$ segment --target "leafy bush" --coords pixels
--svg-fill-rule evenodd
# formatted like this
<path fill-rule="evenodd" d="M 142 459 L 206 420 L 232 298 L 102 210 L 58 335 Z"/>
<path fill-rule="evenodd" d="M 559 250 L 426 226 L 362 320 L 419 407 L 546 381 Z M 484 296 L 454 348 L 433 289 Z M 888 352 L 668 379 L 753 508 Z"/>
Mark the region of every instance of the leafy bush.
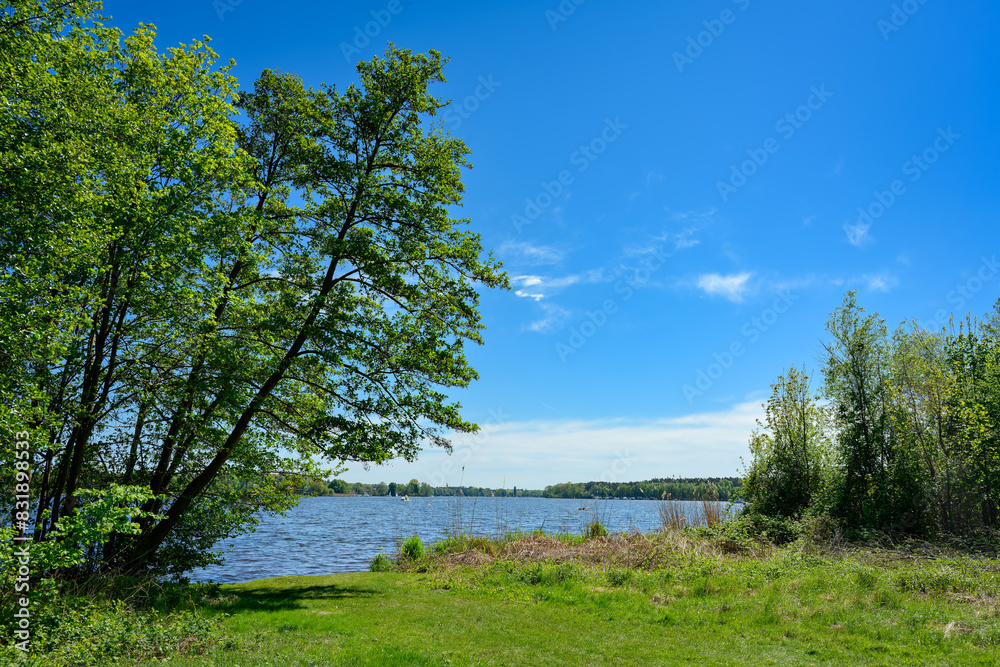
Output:
<path fill-rule="evenodd" d="M 42 578 L 60 569 L 65 569 L 84 563 L 87 546 L 103 546 L 113 533 L 126 534 L 138 534 L 140 525 L 133 522 L 132 518 L 162 518 L 157 515 L 141 511 L 138 506 L 154 497 L 148 487 L 124 486 L 113 484 L 107 489 L 81 489 L 76 492 L 77 497 L 88 500 L 80 506 L 75 514 L 60 517 L 55 529 L 46 541 L 24 543 L 29 552 L 32 576 Z M 13 554 L 22 547 L 14 542 L 15 533 L 12 526 L 0 527 L 0 582 L 5 592 L 13 589 L 12 583 L 16 575 L 19 560 Z"/>
<path fill-rule="evenodd" d="M 174 654 L 201 654 L 214 638 L 217 623 L 189 609 L 165 616 L 153 611 L 137 611 L 121 601 L 110 601 L 105 599 L 55 595 L 49 590 L 47 596 L 36 593 L 32 596 L 32 634 L 30 646 L 33 665 L 37 667 L 66 667 L 129 664 L 141 659 L 160 658 Z M 0 663 L 14 665 L 20 652 L 12 646 L 2 646 L 0 650 Z M 11 609 L 4 609 L 2 626 L 5 636 L 11 636 Z"/>
<path fill-rule="evenodd" d="M 751 540 L 764 540 L 777 545 L 783 545 L 794 541 L 800 537 L 802 531 L 802 527 L 799 521 L 793 518 L 778 516 L 767 516 L 754 512 L 749 508 L 745 508 L 729 520 L 724 521 L 720 524 L 723 535 L 739 543 Z"/>
<path fill-rule="evenodd" d="M 421 540 L 418 536 L 412 536 L 405 541 L 402 546 L 402 555 L 406 560 L 415 561 L 424 557 L 426 552 L 423 544 Z"/>
<path fill-rule="evenodd" d="M 610 533 L 605 526 L 599 521 L 595 520 L 590 522 L 584 531 L 584 537 L 589 539 L 606 536 Z"/>
<path fill-rule="evenodd" d="M 772 387 L 773 393 L 765 407 L 765 418 L 753 432 L 749 445 L 752 458 L 745 475 L 742 490 L 743 497 L 762 515 L 790 517 L 801 513 L 809 507 L 813 496 L 819 491 L 822 478 L 822 454 L 826 441 L 823 409 L 809 388 L 809 376 L 793 367 L 783 374 Z"/>
<path fill-rule="evenodd" d="M 380 551 L 373 559 L 370 565 L 370 572 L 384 572 L 392 570 L 394 566 L 391 560 L 382 553 Z"/>

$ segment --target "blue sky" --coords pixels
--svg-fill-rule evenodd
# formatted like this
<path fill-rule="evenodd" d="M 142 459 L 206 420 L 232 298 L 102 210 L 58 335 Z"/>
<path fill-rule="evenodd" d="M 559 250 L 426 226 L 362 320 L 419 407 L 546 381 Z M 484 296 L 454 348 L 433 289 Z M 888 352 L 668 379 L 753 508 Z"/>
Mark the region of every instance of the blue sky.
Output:
<path fill-rule="evenodd" d="M 533 488 L 563 481 L 737 474 L 751 428 L 774 378 L 790 364 L 816 370 L 825 321 L 848 288 L 889 323 L 988 313 L 1000 293 L 997 210 L 1000 175 L 1000 41 L 1000 6 L 985 0 L 811 3 L 714 0 L 680 3 L 567 1 L 473 3 L 421 0 L 266 3 L 262 1 L 131 2 L 105 2 L 112 24 L 128 31 L 141 21 L 157 25 L 161 48 L 208 34 L 221 57 L 236 59 L 235 73 L 247 88 L 264 67 L 294 72 L 311 85 L 352 83 L 356 61 L 383 52 L 387 41 L 419 52 L 435 48 L 451 59 L 437 94 L 455 100 L 442 125 L 472 149 L 463 215 L 505 264 L 514 289 L 482 295 L 487 344 L 469 354 L 482 379 L 457 395 L 468 417 L 485 425 L 477 437 L 457 438 L 453 456 L 429 449 L 415 462 L 347 471 L 348 481 L 408 480 Z"/>

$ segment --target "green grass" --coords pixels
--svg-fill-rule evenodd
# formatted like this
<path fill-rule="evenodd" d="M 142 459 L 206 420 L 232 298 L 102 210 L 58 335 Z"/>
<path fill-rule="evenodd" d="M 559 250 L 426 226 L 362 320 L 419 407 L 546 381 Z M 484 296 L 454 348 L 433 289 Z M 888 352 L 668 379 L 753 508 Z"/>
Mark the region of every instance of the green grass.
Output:
<path fill-rule="evenodd" d="M 222 639 L 204 656 L 170 658 L 154 664 L 239 666 L 376 665 L 801 665 L 824 664 L 904 665 L 996 665 L 1000 649 L 1000 561 L 959 557 L 911 558 L 892 552 L 860 551 L 834 557 L 804 554 L 789 548 L 763 558 L 692 549 L 673 552 L 671 559 L 634 559 L 612 538 L 548 540 L 531 535 L 501 540 L 453 538 L 416 562 L 399 559 L 393 571 L 271 579 L 222 587 L 221 597 L 204 607 L 209 614 L 228 614 L 221 622 Z M 586 549 L 589 542 L 617 555 L 602 563 L 569 557 L 548 558 L 538 545 L 551 544 L 554 549 Z M 476 565 L 461 565 L 461 559 L 473 551 L 479 554 Z"/>

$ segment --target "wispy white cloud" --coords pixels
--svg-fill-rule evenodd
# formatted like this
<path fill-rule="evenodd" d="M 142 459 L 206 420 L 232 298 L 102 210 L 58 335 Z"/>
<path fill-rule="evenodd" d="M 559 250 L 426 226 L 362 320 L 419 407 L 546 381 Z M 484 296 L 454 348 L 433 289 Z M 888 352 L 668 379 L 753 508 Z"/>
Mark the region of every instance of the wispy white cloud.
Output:
<path fill-rule="evenodd" d="M 675 250 L 679 250 L 696 246 L 701 242 L 694 237 L 696 229 L 692 228 L 688 228 L 674 235 L 673 240 Z"/>
<path fill-rule="evenodd" d="M 697 287 L 712 296 L 721 296 L 733 302 L 741 302 L 750 289 L 749 280 L 753 275 L 749 271 L 725 276 L 717 273 L 706 274 L 699 276 L 696 283 Z"/>
<path fill-rule="evenodd" d="M 679 223 L 680 229 L 662 233 L 658 240 L 672 244 L 675 250 L 681 250 L 699 245 L 701 241 L 694 236 L 703 229 L 713 224 L 717 209 L 711 207 L 703 211 L 674 211 L 668 210 L 670 220 L 675 223 Z"/>
<path fill-rule="evenodd" d="M 700 240 L 694 237 L 699 229 L 696 225 L 676 231 L 665 231 L 641 244 L 634 244 L 623 247 L 622 256 L 626 258 L 631 258 L 643 256 L 655 253 L 660 255 L 665 251 L 676 251 L 700 245 Z"/>
<path fill-rule="evenodd" d="M 515 295 L 520 297 L 533 299 L 538 301 L 560 291 L 565 288 L 576 284 L 593 283 L 604 281 L 604 274 L 602 270 L 598 269 L 560 277 L 554 277 L 534 275 L 519 275 L 510 277 L 511 284 L 515 289 Z"/>
<path fill-rule="evenodd" d="M 516 241 L 509 239 L 503 242 L 499 249 L 500 255 L 521 263 L 531 265 L 551 265 L 560 263 L 567 253 L 563 250 L 555 247 L 542 245 L 535 245 L 525 241 Z"/>
<path fill-rule="evenodd" d="M 849 243 L 857 247 L 861 247 L 872 241 L 869 231 L 870 226 L 866 224 L 845 222 L 843 226 L 848 238 Z"/>
<path fill-rule="evenodd" d="M 717 211 L 716 207 L 710 207 L 703 211 L 673 211 L 667 209 L 670 213 L 670 217 L 673 221 L 680 222 L 693 222 L 699 227 L 703 226 L 712 222 L 714 216 Z"/>
<path fill-rule="evenodd" d="M 544 316 L 525 325 L 524 329 L 535 332 L 544 333 L 556 329 L 563 323 L 569 319 L 572 312 L 552 303 L 540 303 Z"/>
<path fill-rule="evenodd" d="M 809 275 L 786 278 L 776 278 L 769 281 L 767 286 L 770 291 L 775 292 L 796 292 L 813 287 L 822 281 L 820 277 L 810 274 Z"/>
<path fill-rule="evenodd" d="M 655 420 L 633 420 L 625 419 L 509 421 L 487 425 L 478 435 L 461 435 L 454 439 L 454 453 L 450 456 L 437 449 L 426 450 L 414 464 L 399 462 L 383 467 L 373 466 L 370 471 L 352 468 L 347 478 L 371 482 L 399 478 L 412 478 L 498 487 L 502 485 L 535 488 L 566 481 L 635 481 L 657 476 L 734 476 L 741 467 L 740 458 L 748 455 L 748 438 L 761 414 L 760 400 L 750 400 L 717 411 L 694 413 L 672 418 Z"/>
<path fill-rule="evenodd" d="M 866 274 L 861 276 L 861 280 L 865 282 L 868 288 L 873 291 L 888 292 L 899 283 L 899 279 L 891 275 L 886 271 L 876 274 Z"/>

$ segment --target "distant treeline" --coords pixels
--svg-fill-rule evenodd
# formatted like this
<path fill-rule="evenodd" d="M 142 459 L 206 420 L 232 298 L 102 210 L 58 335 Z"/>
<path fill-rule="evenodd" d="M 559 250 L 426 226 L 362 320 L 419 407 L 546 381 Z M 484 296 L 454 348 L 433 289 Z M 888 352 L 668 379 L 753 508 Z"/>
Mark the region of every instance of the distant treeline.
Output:
<path fill-rule="evenodd" d="M 457 486 L 433 487 L 426 483 L 413 479 L 406 483 L 389 483 L 367 484 L 359 482 L 350 483 L 338 478 L 328 481 L 317 479 L 311 480 L 299 490 L 302 495 L 316 496 L 320 495 L 419 496 L 470 496 L 572 498 L 576 499 L 607 498 L 698 500 L 710 498 L 726 501 L 738 499 L 742 480 L 735 477 L 711 478 L 657 478 L 636 482 L 597 482 L 565 483 L 548 486 L 544 489 L 496 488 L 469 486 Z"/>
<path fill-rule="evenodd" d="M 505 489 L 470 486 L 458 486 L 432 487 L 427 483 L 412 479 L 408 482 L 380 482 L 375 484 L 356 482 L 352 483 L 336 478 L 329 481 L 318 479 L 309 480 L 299 490 L 300 495 L 317 496 L 337 495 L 380 496 L 412 496 L 416 497 L 445 496 L 484 496 L 513 497 L 516 492 L 516 497 L 543 497 L 543 491 L 514 488 Z"/>
<path fill-rule="evenodd" d="M 737 477 L 713 478 L 659 478 L 638 482 L 607 482 L 565 483 L 546 487 L 540 495 L 552 498 L 619 498 L 688 500 L 717 499 L 723 501 L 738 499 L 742 481 Z"/>

